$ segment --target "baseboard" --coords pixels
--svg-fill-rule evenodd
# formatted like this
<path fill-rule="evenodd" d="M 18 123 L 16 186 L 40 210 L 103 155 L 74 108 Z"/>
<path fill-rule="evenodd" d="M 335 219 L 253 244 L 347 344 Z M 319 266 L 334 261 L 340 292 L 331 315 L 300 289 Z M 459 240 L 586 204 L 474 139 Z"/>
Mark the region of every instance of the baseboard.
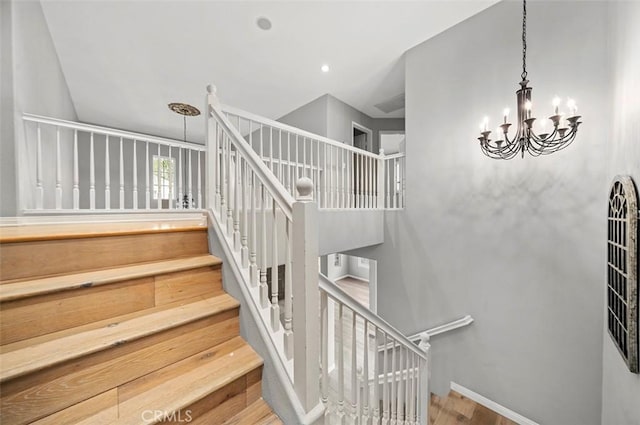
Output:
<path fill-rule="evenodd" d="M 455 391 L 464 396 L 492 410 L 506 418 L 511 420 L 521 425 L 540 425 L 535 422 L 501 405 L 473 391 L 454 382 L 450 382 L 450 386 L 451 390 Z"/>
<path fill-rule="evenodd" d="M 340 276 L 333 279 L 333 282 L 335 282 L 341 279 L 346 278 L 351 278 L 365 282 L 369 283 L 369 280 L 361 277 L 355 276 L 351 274 L 347 274 Z"/>

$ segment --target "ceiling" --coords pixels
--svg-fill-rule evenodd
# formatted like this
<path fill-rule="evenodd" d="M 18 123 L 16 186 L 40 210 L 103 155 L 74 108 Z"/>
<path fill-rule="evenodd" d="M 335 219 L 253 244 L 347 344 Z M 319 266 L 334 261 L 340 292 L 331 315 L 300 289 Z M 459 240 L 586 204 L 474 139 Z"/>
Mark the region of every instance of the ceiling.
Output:
<path fill-rule="evenodd" d="M 446 1 L 304 1 L 117 1 L 76 1 L 42 0 L 43 9 L 80 121 L 182 139 L 182 118 L 168 110 L 169 102 L 186 102 L 201 108 L 204 101 L 205 88 L 208 83 L 216 84 L 221 102 L 272 118 L 277 118 L 328 92 L 372 117 L 404 117 L 404 109 L 386 114 L 373 106 L 404 93 L 404 51 L 494 4 L 496 0 Z M 189 139 L 196 142 L 204 139 L 204 120 L 200 118 L 188 118 Z M 267 17 L 273 24 L 269 31 L 260 30 L 255 23 L 259 17 Z M 320 71 L 323 64 L 331 66 L 328 74 Z"/>

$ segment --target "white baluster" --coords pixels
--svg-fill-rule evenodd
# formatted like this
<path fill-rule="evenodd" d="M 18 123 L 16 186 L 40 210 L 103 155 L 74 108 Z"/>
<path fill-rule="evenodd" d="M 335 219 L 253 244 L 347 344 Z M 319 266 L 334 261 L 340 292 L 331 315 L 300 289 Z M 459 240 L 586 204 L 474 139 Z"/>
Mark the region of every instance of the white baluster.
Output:
<path fill-rule="evenodd" d="M 145 140 L 145 209 L 150 209 L 150 176 L 149 165 L 150 161 L 149 154 L 149 142 Z"/>
<path fill-rule="evenodd" d="M 174 209 L 177 205 L 174 204 L 175 200 L 175 192 L 174 188 L 175 174 L 175 167 L 170 164 L 174 164 L 172 154 L 172 147 L 170 144 L 168 147 L 169 169 L 169 184 L 168 207 L 170 209 Z"/>
<path fill-rule="evenodd" d="M 78 150 L 78 131 L 74 130 L 73 170 L 73 209 L 78 211 L 79 207 L 79 173 Z"/>
<path fill-rule="evenodd" d="M 289 131 L 287 134 L 287 176 L 288 174 L 287 191 L 290 193 L 294 196 L 296 195 L 291 191 L 294 187 L 293 183 L 292 185 L 293 179 L 293 172 L 294 168 L 291 167 L 291 134 Z"/>
<path fill-rule="evenodd" d="M 119 161 L 120 165 L 119 172 L 119 181 L 120 185 L 119 198 L 119 206 L 122 211 L 124 208 L 125 197 L 124 188 L 124 168 L 123 143 L 123 139 L 124 138 L 120 137 L 119 150 L 120 156 Z"/>
<path fill-rule="evenodd" d="M 257 190 L 257 184 L 254 173 L 251 171 L 250 180 L 250 191 L 251 213 L 251 237 L 250 254 L 249 258 L 250 264 L 249 268 L 250 276 L 250 282 L 253 287 L 257 286 L 258 280 L 258 267 L 256 262 L 257 240 L 256 206 L 256 199 L 258 195 Z"/>
<path fill-rule="evenodd" d="M 425 352 L 427 359 L 419 359 L 419 377 L 417 393 L 418 397 L 418 403 L 417 422 L 423 425 L 428 425 L 430 396 L 428 381 L 430 377 L 430 351 L 429 336 L 426 332 L 421 335 L 421 340 L 419 346 L 420 349 Z"/>
<path fill-rule="evenodd" d="M 329 349 L 328 336 L 328 329 L 329 325 L 328 316 L 328 296 L 326 292 L 321 291 L 320 296 L 320 306 L 321 318 L 320 322 L 321 326 L 321 342 L 320 346 L 321 352 L 321 369 L 322 373 L 321 378 L 321 400 L 325 407 L 325 412 L 328 413 L 329 378 L 329 372 L 328 353 Z"/>
<path fill-rule="evenodd" d="M 373 370 L 374 368 L 373 377 L 374 386 L 373 389 L 373 401 L 372 405 L 373 413 L 372 412 L 373 419 L 372 423 L 376 425 L 380 423 L 380 385 L 379 381 L 380 371 L 379 359 L 380 355 L 377 348 L 378 344 L 378 329 L 374 326 L 375 343 L 373 349 L 374 347 L 374 363 Z"/>
<path fill-rule="evenodd" d="M 225 180 L 226 194 L 227 209 L 226 226 L 227 236 L 231 238 L 233 234 L 233 196 L 236 196 L 233 192 L 234 187 L 232 179 L 232 166 L 233 166 L 231 137 L 227 135 L 226 142 L 226 156 L 225 163 L 227 163 Z"/>
<path fill-rule="evenodd" d="M 273 127 L 269 127 L 269 167 L 272 173 L 275 173 L 274 168 L 274 163 L 273 165 L 274 160 L 274 156 L 273 151 L 274 147 L 273 142 Z"/>
<path fill-rule="evenodd" d="M 277 228 L 278 226 L 277 211 L 275 199 L 272 199 L 272 257 L 271 290 L 272 294 L 271 299 L 271 323 L 273 331 L 276 332 L 279 330 L 280 317 L 280 310 L 278 302 L 279 288 L 278 276 L 279 278 L 278 268 L 279 264 L 278 259 L 278 235 Z"/>
<path fill-rule="evenodd" d="M 314 154 L 313 143 L 313 139 L 309 139 L 310 162 L 309 168 L 310 168 L 309 174 L 309 178 L 312 180 L 314 187 L 315 190 L 317 185 L 315 178 L 314 163 Z"/>
<path fill-rule="evenodd" d="M 137 177 L 138 179 L 137 172 L 137 142 L 134 138 L 133 143 L 133 209 L 136 210 L 138 209 L 138 196 Z"/>
<path fill-rule="evenodd" d="M 358 391 L 359 387 L 357 373 L 358 375 L 357 356 L 357 317 L 355 311 L 351 310 L 352 315 L 351 330 L 352 339 L 351 342 L 351 404 L 351 423 L 354 425 L 358 424 L 357 415 L 359 411 L 358 400 Z"/>
<path fill-rule="evenodd" d="M 322 207 L 328 208 L 328 198 L 327 200 L 328 194 L 328 168 L 327 145 L 325 144 L 323 148 L 323 166 L 322 171 L 323 179 L 321 203 Z"/>
<path fill-rule="evenodd" d="M 209 155 L 214 155 L 214 170 L 215 200 L 214 198 L 215 212 L 221 216 L 221 183 L 221 148 L 222 140 L 223 136 L 222 131 L 217 121 L 215 125 L 216 127 L 215 134 L 213 151 L 209 151 Z"/>
<path fill-rule="evenodd" d="M 192 150 L 190 149 L 186 149 L 186 154 L 188 154 L 188 204 L 189 208 L 193 208 L 193 190 L 192 179 L 193 175 L 192 160 Z"/>
<path fill-rule="evenodd" d="M 303 153 L 302 164 L 303 168 L 302 169 L 303 173 L 301 174 L 305 177 L 309 177 L 306 164 L 307 157 L 306 152 L 306 137 L 303 137 L 302 145 L 303 149 Z"/>
<path fill-rule="evenodd" d="M 200 158 L 200 152 L 202 151 L 198 151 L 198 203 L 197 208 L 203 209 L 202 208 L 202 161 Z"/>
<path fill-rule="evenodd" d="M 267 308 L 269 304 L 267 281 L 267 240 L 266 229 L 267 225 L 266 216 L 267 214 L 266 209 L 267 199 L 264 185 L 261 185 L 261 243 L 259 252 L 260 264 L 260 300 L 262 308 Z"/>
<path fill-rule="evenodd" d="M 391 377 L 391 391 L 390 395 L 391 407 L 391 425 L 397 425 L 397 406 L 398 394 L 397 390 L 398 388 L 396 375 L 397 367 L 397 360 L 396 356 L 397 348 L 396 340 L 392 338 L 391 340 L 392 342 Z"/>
<path fill-rule="evenodd" d="M 399 373 L 397 381 L 397 414 L 398 416 L 397 423 L 404 425 L 405 394 L 405 384 L 403 380 L 403 375 L 406 369 L 407 373 L 409 368 L 406 368 L 405 359 L 405 351 L 404 346 L 400 345 L 398 347 L 399 365 L 398 367 Z"/>
<path fill-rule="evenodd" d="M 62 166 L 61 161 L 60 138 L 60 128 L 56 126 L 56 179 L 55 202 L 55 209 L 62 209 Z"/>
<path fill-rule="evenodd" d="M 220 165 L 220 210 L 219 212 L 222 229 L 226 229 L 227 209 L 227 173 L 227 169 L 229 165 L 227 161 L 227 153 L 228 143 L 227 145 L 228 138 L 224 128 L 221 133 L 221 142 Z"/>
<path fill-rule="evenodd" d="M 377 167 L 377 202 L 376 204 L 378 209 L 384 209 L 385 189 L 386 185 L 385 184 L 385 169 L 384 150 L 380 148 L 379 154 L 381 158 L 376 161 Z"/>
<path fill-rule="evenodd" d="M 109 140 L 109 136 L 105 134 L 105 209 L 108 210 L 110 209 L 110 163 Z"/>
<path fill-rule="evenodd" d="M 362 377 L 363 385 L 362 410 L 363 410 L 361 423 L 364 425 L 369 425 L 370 415 L 369 406 L 370 398 L 369 375 L 369 360 L 368 355 L 369 347 L 368 342 L 369 338 L 368 331 L 368 321 L 363 317 L 363 368 Z M 375 379 L 374 383 L 377 382 L 377 375 L 374 375 Z"/>
<path fill-rule="evenodd" d="M 338 356 L 337 360 L 338 374 L 338 418 L 340 425 L 345 424 L 344 399 L 345 401 L 344 386 L 344 327 L 343 304 L 338 302 L 338 328 L 337 332 L 338 336 L 337 340 L 338 344 Z"/>
<path fill-rule="evenodd" d="M 242 209 L 241 254 L 241 264 L 243 268 L 249 267 L 249 259 L 248 236 L 249 229 L 248 224 L 248 207 L 247 192 L 250 192 L 250 188 L 248 180 L 248 167 L 246 162 L 244 162 L 244 167 L 240 170 L 242 171 L 241 175 Z"/>
<path fill-rule="evenodd" d="M 320 172 L 320 141 L 316 141 L 316 178 L 314 182 L 314 188 L 316 189 L 316 193 L 315 198 L 319 206 L 320 204 L 321 195 Z"/>
<path fill-rule="evenodd" d="M 161 157 L 161 145 L 157 143 L 157 160 L 156 169 L 155 174 L 156 172 L 156 178 L 157 182 L 155 194 L 156 194 L 156 201 L 157 199 L 156 207 L 159 211 L 162 207 L 161 183 L 161 174 L 162 176 L 161 167 L 162 162 Z"/>
<path fill-rule="evenodd" d="M 293 313 L 292 300 L 293 295 L 292 282 L 292 223 L 285 217 L 286 234 L 285 245 L 285 268 L 284 309 L 284 349 L 287 360 L 293 358 L 293 354 L 294 344 L 292 328 Z"/>
<path fill-rule="evenodd" d="M 93 210 L 95 209 L 95 163 L 94 140 L 94 135 L 92 132 L 90 135 L 90 188 L 89 192 L 90 196 L 90 209 Z"/>
<path fill-rule="evenodd" d="M 260 124 L 260 130 L 259 147 L 260 151 L 259 155 L 260 159 L 266 162 L 264 159 L 264 133 L 263 135 L 264 131 L 263 126 L 264 125 Z"/>
<path fill-rule="evenodd" d="M 296 156 L 295 163 L 296 170 L 295 177 L 296 182 L 301 176 L 301 174 L 299 168 L 299 137 L 296 133 L 295 150 L 295 158 Z"/>
<path fill-rule="evenodd" d="M 44 199 L 44 193 L 42 171 L 42 153 L 41 132 L 41 128 L 39 122 L 37 125 L 37 135 L 36 158 L 36 209 L 43 209 Z"/>
<path fill-rule="evenodd" d="M 388 366 L 388 352 L 389 350 L 387 341 L 387 337 L 386 333 L 383 333 L 384 338 L 383 339 L 384 354 L 383 355 L 383 386 L 382 425 L 388 425 L 390 418 L 390 406 L 389 399 L 390 401 L 389 386 L 390 386 L 388 372 L 389 371 Z"/>
<path fill-rule="evenodd" d="M 346 177 L 347 179 L 346 173 L 346 169 L 345 165 L 346 163 L 345 159 L 345 155 L 347 151 L 344 149 L 340 149 L 340 160 L 341 182 L 340 192 L 341 196 L 341 207 L 346 209 Z"/>
<path fill-rule="evenodd" d="M 407 422 L 411 424 L 415 424 L 415 404 L 416 400 L 415 385 L 416 370 L 415 357 L 415 353 L 410 353 L 409 357 L 410 359 L 410 367 L 411 375 L 409 380 L 408 378 L 408 387 L 409 407 L 408 411 Z"/>
<path fill-rule="evenodd" d="M 241 184 L 241 163 L 240 152 L 236 149 L 235 156 L 235 168 L 234 173 L 235 177 L 234 182 L 235 182 L 234 189 L 234 206 L 233 229 L 233 247 L 236 252 L 239 252 L 241 248 L 240 221 L 240 201 L 242 189 Z"/>

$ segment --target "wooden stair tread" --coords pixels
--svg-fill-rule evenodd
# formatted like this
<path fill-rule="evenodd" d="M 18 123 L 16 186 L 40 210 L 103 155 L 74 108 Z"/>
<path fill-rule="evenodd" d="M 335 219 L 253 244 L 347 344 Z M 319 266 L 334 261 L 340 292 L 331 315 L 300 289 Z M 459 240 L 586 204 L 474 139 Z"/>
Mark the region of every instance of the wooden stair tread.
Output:
<path fill-rule="evenodd" d="M 227 294 L 222 294 L 214 297 L 141 316 L 121 322 L 112 322 L 111 324 L 84 332 L 74 333 L 64 337 L 33 345 L 28 345 L 20 349 L 4 353 L 0 357 L 1 363 L 0 382 L 2 382 L 40 370 L 47 367 L 130 342 L 161 331 L 173 328 L 235 308 L 239 308 L 239 303 Z"/>
<path fill-rule="evenodd" d="M 259 425 L 282 424 L 282 422 L 265 401 L 261 398 L 251 404 L 234 416 L 226 421 L 225 421 L 223 425 Z"/>
<path fill-rule="evenodd" d="M 151 233 L 196 231 L 207 231 L 206 219 L 203 215 L 202 219 L 160 221 L 97 223 L 79 223 L 43 225 L 0 226 L 0 243 L 8 243 L 49 240 L 87 238 L 103 236 L 128 235 Z"/>
<path fill-rule="evenodd" d="M 262 365 L 263 361 L 255 352 L 242 338 L 238 336 L 209 350 L 199 358 L 199 364 L 194 367 L 187 365 L 188 369 L 181 371 L 182 373 L 170 375 L 168 379 L 161 373 L 157 374 L 159 382 L 145 382 L 148 389 L 125 400 L 121 400 L 118 407 L 119 415 L 118 420 L 112 423 L 119 425 L 138 425 L 141 421 L 141 412 L 145 410 L 161 410 L 170 416 L 172 412 L 177 412 L 241 377 Z M 148 420 L 141 423 L 151 424 L 158 421 Z"/>
<path fill-rule="evenodd" d="M 173 260 L 156 261 L 152 262 L 92 271 L 68 275 L 55 276 L 2 284 L 0 286 L 0 302 L 10 301 L 38 295 L 42 295 L 61 291 L 93 287 L 121 281 L 192 269 L 200 267 L 221 265 L 222 261 L 218 258 L 211 255 L 192 256 Z"/>

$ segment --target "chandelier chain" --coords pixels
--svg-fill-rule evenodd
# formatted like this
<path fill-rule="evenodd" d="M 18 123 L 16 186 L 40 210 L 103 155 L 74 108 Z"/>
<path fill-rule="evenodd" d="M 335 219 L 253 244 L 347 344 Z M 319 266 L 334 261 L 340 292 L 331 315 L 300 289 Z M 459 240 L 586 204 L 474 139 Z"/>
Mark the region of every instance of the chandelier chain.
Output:
<path fill-rule="evenodd" d="M 522 80 L 526 80 L 527 75 L 526 66 L 526 51 L 527 47 L 526 40 L 526 19 L 527 15 L 526 4 L 526 0 L 523 0 L 523 12 L 522 35 L 522 53 L 523 67 L 523 71 L 521 75 Z"/>

